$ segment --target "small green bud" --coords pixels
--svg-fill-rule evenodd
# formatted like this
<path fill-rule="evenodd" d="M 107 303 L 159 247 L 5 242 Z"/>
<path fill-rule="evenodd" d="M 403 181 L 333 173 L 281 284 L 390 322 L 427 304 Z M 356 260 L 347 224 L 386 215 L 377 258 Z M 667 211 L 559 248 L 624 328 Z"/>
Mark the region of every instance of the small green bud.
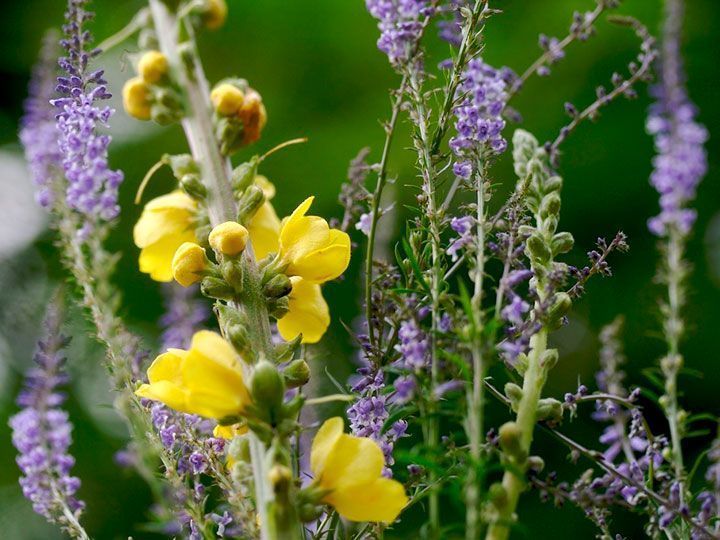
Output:
<path fill-rule="evenodd" d="M 557 192 L 561 190 L 563 183 L 562 177 L 557 176 L 553 176 L 546 180 L 544 187 L 546 193 Z"/>
<path fill-rule="evenodd" d="M 546 219 L 551 216 L 556 216 L 559 214 L 561 206 L 561 200 L 559 195 L 556 192 L 552 192 L 544 197 L 543 198 L 540 207 L 540 214 L 541 218 Z"/>
<path fill-rule="evenodd" d="M 157 103 L 151 106 L 151 116 L 152 120 L 162 126 L 169 125 L 177 121 L 177 116 L 175 112 L 171 109 L 161 104 Z"/>
<path fill-rule="evenodd" d="M 247 225 L 265 201 L 265 196 L 262 189 L 258 186 L 254 184 L 246 189 L 239 198 L 238 205 L 238 222 L 242 224 Z"/>
<path fill-rule="evenodd" d="M 249 360 L 253 358 L 251 343 L 249 335 L 245 327 L 240 324 L 235 323 L 226 325 L 226 332 L 227 338 L 242 358 Z"/>
<path fill-rule="evenodd" d="M 528 173 L 527 167 L 530 160 L 534 155 L 538 146 L 538 141 L 532 134 L 525 130 L 521 129 L 516 129 L 513 134 L 512 140 L 513 146 L 513 150 L 512 154 L 514 163 L 514 169 L 517 176 L 522 179 L 526 177 Z"/>
<path fill-rule="evenodd" d="M 557 349 L 546 349 L 543 353 L 540 358 L 539 362 L 541 367 L 547 371 L 551 370 L 558 363 L 559 355 Z"/>
<path fill-rule="evenodd" d="M 528 465 L 528 469 L 536 474 L 541 472 L 544 468 L 545 464 L 543 459 L 539 456 L 529 456 L 527 461 Z"/>
<path fill-rule="evenodd" d="M 220 266 L 221 273 L 228 284 L 238 293 L 242 292 L 243 286 L 243 267 L 240 259 L 236 258 L 225 257 Z"/>
<path fill-rule="evenodd" d="M 273 298 L 278 298 L 289 295 L 293 287 L 290 280 L 285 274 L 275 274 L 263 287 L 263 291 L 266 297 Z"/>
<path fill-rule="evenodd" d="M 254 403 L 257 409 L 266 412 L 269 416 L 269 420 L 274 423 L 278 420 L 277 416 L 281 408 L 285 391 L 285 386 L 282 378 L 276 366 L 267 360 L 262 360 L 256 364 L 253 372 L 251 382 L 251 390 Z"/>
<path fill-rule="evenodd" d="M 185 153 L 185 154 L 172 155 L 166 154 L 163 157 L 163 161 L 167 163 L 171 168 L 175 177 L 179 180 L 186 174 L 199 174 L 200 171 L 198 165 L 190 154 Z"/>
<path fill-rule="evenodd" d="M 509 382 L 504 387 L 505 394 L 511 403 L 511 407 L 513 411 L 517 412 L 519 404 L 522 398 L 523 394 L 522 388 L 516 384 Z"/>
<path fill-rule="evenodd" d="M 293 388 L 305 385 L 310 380 L 310 370 L 306 361 L 302 359 L 297 359 L 288 364 L 283 371 L 283 375 L 288 388 Z"/>
<path fill-rule="evenodd" d="M 205 277 L 201 282 L 201 293 L 205 296 L 212 298 L 224 300 L 232 300 L 235 296 L 235 291 L 227 282 L 222 279 L 214 277 Z"/>
<path fill-rule="evenodd" d="M 256 174 L 257 176 L 258 158 L 254 157 L 249 161 L 241 164 L 232 171 L 231 180 L 233 189 L 238 192 L 242 192 L 250 186 L 254 181 Z"/>
<path fill-rule="evenodd" d="M 312 522 L 316 520 L 321 516 L 324 511 L 324 506 L 311 503 L 307 502 L 299 505 L 298 510 L 299 519 L 304 523 Z"/>
<path fill-rule="evenodd" d="M 548 317 L 549 321 L 554 322 L 558 321 L 567 314 L 572 306 L 572 299 L 566 292 L 560 292 L 555 295 L 553 303 L 548 312 Z"/>
<path fill-rule="evenodd" d="M 291 341 L 282 343 L 276 345 L 274 349 L 276 362 L 281 363 L 289 361 L 292 359 L 295 353 L 299 348 L 302 339 L 300 335 L 299 335 Z"/>
<path fill-rule="evenodd" d="M 207 190 L 200 179 L 199 175 L 195 174 L 186 174 L 181 177 L 179 184 L 182 190 L 191 197 L 196 200 L 204 200 L 207 195 Z"/>
<path fill-rule="evenodd" d="M 503 485 L 499 482 L 494 482 L 489 488 L 488 492 L 488 496 L 493 506 L 499 510 L 503 509 L 507 504 L 508 501 L 507 496 L 507 492 Z"/>
<path fill-rule="evenodd" d="M 571 233 L 567 232 L 560 232 L 555 235 L 552 240 L 551 245 L 551 249 L 554 257 L 555 256 L 569 252 L 572 248 L 574 244 L 574 239 Z"/>
<path fill-rule="evenodd" d="M 518 460 L 523 458 L 522 440 L 521 442 L 522 435 L 521 431 L 517 423 L 510 421 L 502 425 L 499 429 L 499 439 L 500 445 L 504 452 Z"/>
<path fill-rule="evenodd" d="M 285 316 L 289 309 L 289 300 L 287 296 L 283 296 L 285 297 L 269 299 L 267 304 L 268 312 L 272 317 L 278 320 Z"/>
<path fill-rule="evenodd" d="M 548 236 L 554 235 L 557 229 L 558 223 L 558 215 L 550 215 L 543 220 L 542 229 L 542 233 Z"/>
<path fill-rule="evenodd" d="M 175 112 L 178 117 L 182 107 L 182 103 L 175 91 L 168 88 L 157 88 L 154 93 L 154 98 L 156 102 Z"/>
<path fill-rule="evenodd" d="M 536 264 L 545 265 L 550 261 L 552 254 L 545 241 L 538 232 L 534 232 L 527 240 L 526 245 L 526 251 L 528 255 Z"/>
<path fill-rule="evenodd" d="M 547 421 L 553 423 L 557 423 L 561 421 L 563 416 L 563 411 L 562 404 L 556 399 L 550 398 L 539 399 L 536 415 L 536 421 Z"/>

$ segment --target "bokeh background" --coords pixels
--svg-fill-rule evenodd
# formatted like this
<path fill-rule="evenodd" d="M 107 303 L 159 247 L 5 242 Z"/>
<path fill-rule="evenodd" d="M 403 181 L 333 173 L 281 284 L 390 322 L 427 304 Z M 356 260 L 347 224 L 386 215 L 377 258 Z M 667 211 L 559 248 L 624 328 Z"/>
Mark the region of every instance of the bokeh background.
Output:
<path fill-rule="evenodd" d="M 208 76 L 213 81 L 234 73 L 244 77 L 262 93 L 270 116 L 259 150 L 293 137 L 309 136 L 309 143 L 276 154 L 263 165 L 263 173 L 278 185 L 277 212 L 284 215 L 309 194 L 315 194 L 318 214 L 340 216 L 337 194 L 349 161 L 363 146 L 371 146 L 373 159 L 378 159 L 383 135 L 379 122 L 389 114 L 388 90 L 399 82 L 375 46 L 377 31 L 361 0 L 264 0 L 260 2 L 231 1 L 227 26 L 200 39 Z M 598 236 L 612 236 L 619 229 L 630 235 L 631 253 L 613 258 L 614 278 L 593 280 L 584 299 L 575 308 L 569 325 L 555 336 L 563 358 L 548 384 L 547 394 L 558 397 L 576 388 L 579 380 L 590 384 L 597 365 L 597 333 L 620 312 L 627 318 L 626 341 L 631 382 L 646 384 L 643 373 L 662 353 L 656 304 L 661 291 L 653 282 L 659 255 L 644 222 L 657 211 L 657 196 L 648 183 L 653 148 L 643 126 L 649 99 L 645 87 L 639 87 L 639 100 L 614 103 L 596 125 L 583 125 L 566 144 L 560 170 L 565 179 L 562 228 L 575 234 L 577 249 L 570 259 L 579 264 Z M 12 413 L 22 371 L 29 365 L 45 303 L 56 284 L 67 280 L 57 262 L 44 214 L 32 202 L 32 190 L 17 140 L 18 122 L 29 76 L 44 30 L 61 25 L 64 3 L 60 0 L 4 1 L 0 29 L 0 379 L 0 529 L 5 539 L 52 539 L 60 535 L 34 514 L 20 493 L 7 419 Z M 691 95 L 712 135 L 708 144 L 710 170 L 698 193 L 699 220 L 688 250 L 694 269 L 690 282 L 687 340 L 683 347 L 690 372 L 682 379 L 683 403 L 690 411 L 720 412 L 717 328 L 720 324 L 720 182 L 715 127 L 720 119 L 717 53 L 720 48 L 720 4 L 715 0 L 688 0 L 684 48 Z M 102 350 L 93 342 L 81 314 L 70 312 L 68 326 L 75 337 L 69 353 L 73 379 L 68 406 L 75 425 L 76 472 L 84 481 L 79 495 L 89 503 L 84 520 L 94 538 L 154 538 L 143 526 L 151 496 L 138 477 L 115 466 L 112 455 L 124 444 L 124 429 L 114 414 L 104 378 Z M 157 337 L 156 321 L 162 311 L 159 287 L 137 272 L 130 231 L 141 210 L 131 202 L 140 179 L 161 153 L 186 151 L 179 127 L 163 129 L 131 120 L 120 110 L 113 120 L 112 162 L 127 174 L 121 193 L 123 209 L 119 225 L 109 243 L 123 253 L 116 280 L 126 293 L 123 311 L 134 328 L 153 342 Z M 546 141 L 564 124 L 563 103 L 570 100 L 580 107 L 592 100 L 595 85 L 607 82 L 613 70 L 622 71 L 636 53 L 637 41 L 630 32 L 600 21 L 599 34 L 586 43 L 572 45 L 549 79 L 532 79 L 513 104 L 524 116 L 524 126 Z M 538 55 L 537 33 L 564 36 L 573 10 L 592 9 L 592 0 L 557 0 L 553 2 L 497 1 L 504 12 L 488 22 L 485 60 L 521 71 Z M 334 318 L 332 330 L 312 356 L 320 387 L 327 384 L 326 370 L 341 381 L 354 369 L 351 343 L 339 320 L 351 324 L 359 312 L 361 253 L 356 254 L 344 281 L 325 288 Z M 591 538 L 594 529 L 576 508 L 565 508 L 554 514 L 532 492 L 523 497 L 521 511 L 526 529 L 517 531 L 517 538 Z M 100 40 L 121 28 L 144 3 L 138 0 L 96 0 L 95 34 Z M 537 436 L 537 450 L 563 478 L 573 479 L 583 467 L 568 465 L 565 450 L 540 432 Z M 115 95 L 130 73 L 125 53 L 136 49 L 129 41 L 102 59 Z M 635 15 L 657 31 L 661 0 L 626 0 L 619 12 Z M 400 177 L 399 186 L 415 182 L 411 153 L 403 151 L 407 138 L 392 156 L 391 169 Z M 585 418 L 565 429 L 592 445 L 601 428 Z M 508 155 L 495 167 L 496 180 L 507 188 L 513 181 Z M 630 538 L 643 537 L 634 520 L 622 518 L 613 527 Z M 463 505 L 448 499 L 443 518 L 446 522 L 462 518 Z M 431 64 L 448 56 L 446 44 L 430 39 Z M 172 184 L 165 172 L 151 184 L 148 195 L 161 194 Z M 702 434 L 688 448 L 691 459 L 711 438 Z M 490 406 L 491 424 L 503 422 L 504 410 Z M 387 220 L 399 235 L 405 216 L 397 214 Z M 400 201 L 412 199 L 413 191 L 399 191 Z"/>

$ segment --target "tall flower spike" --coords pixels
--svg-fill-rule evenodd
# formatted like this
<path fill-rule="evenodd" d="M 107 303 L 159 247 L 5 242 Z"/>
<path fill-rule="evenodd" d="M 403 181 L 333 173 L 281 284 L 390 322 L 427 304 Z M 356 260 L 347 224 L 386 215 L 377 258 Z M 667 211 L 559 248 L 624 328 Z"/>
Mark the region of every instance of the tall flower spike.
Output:
<path fill-rule="evenodd" d="M 65 14 L 66 24 L 62 27 L 66 38 L 60 41 L 68 56 L 59 59 L 59 66 L 66 72 L 67 76 L 58 77 L 57 91 L 65 96 L 51 101 L 59 111 L 56 118 L 60 149 L 63 157 L 63 168 L 68 182 L 66 196 L 68 206 L 84 215 L 86 219 L 84 226 L 85 232 L 99 221 L 114 219 L 119 214 L 118 189 L 123 179 L 122 171 L 110 169 L 108 163 L 108 147 L 111 140 L 109 135 L 99 133 L 99 129 L 108 126 L 108 122 L 114 111 L 108 106 L 101 107 L 96 104 L 111 97 L 107 90 L 102 70 L 89 71 L 89 62 L 101 52 L 90 48 L 93 36 L 83 27 L 94 15 L 85 9 L 88 0 L 68 0 L 68 8 Z"/>
<path fill-rule="evenodd" d="M 57 523 L 77 538 L 86 538 L 78 520 L 85 504 L 75 496 L 81 481 L 70 474 L 74 459 L 68 452 L 71 441 L 72 426 L 65 411 L 60 408 L 65 399 L 65 395 L 58 391 L 58 387 L 66 383 L 68 378 L 64 370 L 65 359 L 61 353 L 70 340 L 60 333 L 61 319 L 57 305 L 52 304 L 49 309 L 45 321 L 45 336 L 39 341 L 34 360 L 36 365 L 27 372 L 25 385 L 17 400 L 22 410 L 10 419 L 13 444 L 20 453 L 16 460 L 23 474 L 20 483 L 25 497 L 31 501 L 35 511 L 53 523 Z"/>
<path fill-rule="evenodd" d="M 650 219 L 648 225 L 651 232 L 658 236 L 665 236 L 671 228 L 675 228 L 682 234 L 688 234 L 694 223 L 697 213 L 685 206 L 695 198 L 697 186 L 707 171 L 707 156 L 703 146 L 708 137 L 707 129 L 695 120 L 697 109 L 686 94 L 685 77 L 680 50 L 680 37 L 683 5 L 681 1 L 666 2 L 667 12 L 661 58 L 661 81 L 654 89 L 657 100 L 650 110 L 647 122 L 647 130 L 654 137 L 657 154 L 653 160 L 654 169 L 651 175 L 651 182 L 660 195 L 661 214 Z"/>
<path fill-rule="evenodd" d="M 48 208 L 52 205 L 56 188 L 54 185 L 62 171 L 62 155 L 58 145 L 54 110 L 49 101 L 56 96 L 55 89 L 57 65 L 56 60 L 59 47 L 56 32 L 48 32 L 44 38 L 40 56 L 33 70 L 29 88 L 29 95 L 24 104 L 24 115 L 21 121 L 20 138 L 31 173 L 32 177 L 37 189 L 36 200 L 43 208 Z"/>
<path fill-rule="evenodd" d="M 382 33 L 376 44 L 380 50 L 386 54 L 393 65 L 401 64 L 410 60 L 412 50 L 421 36 L 423 26 L 422 18 L 430 13 L 431 8 L 427 0 L 366 0 L 366 6 L 370 14 L 379 21 L 378 27 Z"/>

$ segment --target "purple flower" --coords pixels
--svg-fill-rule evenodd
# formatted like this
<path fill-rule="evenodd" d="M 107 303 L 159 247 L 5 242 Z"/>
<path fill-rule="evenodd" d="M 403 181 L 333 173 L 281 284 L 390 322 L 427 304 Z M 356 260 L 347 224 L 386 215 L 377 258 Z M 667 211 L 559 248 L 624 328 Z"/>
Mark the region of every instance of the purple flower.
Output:
<path fill-rule="evenodd" d="M 507 142 L 501 135 L 506 123 L 501 116 L 508 98 L 507 89 L 507 76 L 504 70 L 497 70 L 479 59 L 472 59 L 463 73 L 463 80 L 457 91 L 461 99 L 460 104 L 454 109 L 456 134 L 450 141 L 450 147 L 459 159 L 454 168 L 455 174 L 464 178 L 469 177 L 471 173 L 468 169 L 469 157 L 480 155 L 487 150 L 497 153 L 503 152 L 507 147 Z"/>
<path fill-rule="evenodd" d="M 370 213 L 364 213 L 360 215 L 357 224 L 356 222 L 355 228 L 360 231 L 367 236 L 369 236 L 370 232 L 372 217 Z"/>
<path fill-rule="evenodd" d="M 439 37 L 450 44 L 455 47 L 460 47 L 462 40 L 462 26 L 463 18 L 459 8 L 468 6 L 468 0 L 449 0 L 448 3 L 439 9 L 442 14 L 450 13 L 450 18 L 438 21 L 437 25 L 439 30 Z"/>
<path fill-rule="evenodd" d="M 660 214 L 648 220 L 649 231 L 658 236 L 665 236 L 672 228 L 683 234 L 688 234 L 694 223 L 697 212 L 685 206 L 695 198 L 697 186 L 707 171 L 707 156 L 703 145 L 708 139 L 707 129 L 695 120 L 697 111 L 687 94 L 684 84 L 685 77 L 680 52 L 680 27 L 682 19 L 682 7 L 680 2 L 669 4 L 661 57 L 661 81 L 653 90 L 657 100 L 650 110 L 647 122 L 647 130 L 654 138 L 657 155 L 653 158 L 653 170 L 650 180 L 660 196 Z"/>
<path fill-rule="evenodd" d="M 56 117 L 59 147 L 63 157 L 63 166 L 67 182 L 66 199 L 68 206 L 85 216 L 84 232 L 88 232 L 98 221 L 114 219 L 120 213 L 117 199 L 119 186 L 124 178 L 122 172 L 110 169 L 108 163 L 108 148 L 111 138 L 98 132 L 99 128 L 106 127 L 114 111 L 108 107 L 100 107 L 95 103 L 110 98 L 102 70 L 88 71 L 89 61 L 100 53 L 98 49 L 90 49 L 92 37 L 83 25 L 93 17 L 85 8 L 87 0 L 68 0 L 68 8 L 65 15 L 66 23 L 63 29 L 66 38 L 60 41 L 68 56 L 59 59 L 59 65 L 68 76 L 58 77 L 57 91 L 65 96 L 51 101 L 59 111 Z"/>
<path fill-rule="evenodd" d="M 413 399 L 417 385 L 414 375 L 405 375 L 397 378 L 394 384 L 395 391 L 394 398 L 394 403 L 403 404 L 407 403 Z"/>
<path fill-rule="evenodd" d="M 19 481 L 25 497 L 31 501 L 34 511 L 52 522 L 61 524 L 65 528 L 77 527 L 77 520 L 85 505 L 75 495 L 80 486 L 80 480 L 70 474 L 75 459 L 68 453 L 72 440 L 72 426 L 66 412 L 60 408 L 65 400 L 65 395 L 58 391 L 58 387 L 66 383 L 68 378 L 64 370 L 65 358 L 61 355 L 69 340 L 60 333 L 61 320 L 57 307 L 53 305 L 49 308 L 45 323 L 45 336 L 38 344 L 34 359 L 36 365 L 28 371 L 24 387 L 16 401 L 23 409 L 8 421 L 12 429 L 12 441 L 19 453 L 16 461 L 22 473 Z M 70 521 L 69 516 L 73 516 L 74 522 Z"/>
<path fill-rule="evenodd" d="M 33 180 L 37 187 L 36 200 L 44 208 L 49 208 L 54 200 L 54 184 L 62 170 L 62 155 L 58 146 L 54 109 L 50 104 L 50 100 L 55 97 L 56 63 L 58 45 L 56 33 L 50 32 L 45 37 L 39 59 L 33 70 L 29 88 L 29 94 L 24 104 L 24 115 L 21 121 L 20 138 Z"/>
<path fill-rule="evenodd" d="M 476 220 L 471 216 L 465 216 L 460 218 L 454 217 L 451 220 L 450 226 L 459 236 L 453 239 L 446 251 L 451 257 L 452 261 L 456 261 L 458 258 L 458 252 L 464 247 L 472 245 L 474 240 L 472 234 L 472 230 Z"/>
<path fill-rule="evenodd" d="M 401 64 L 408 61 L 412 55 L 413 50 L 422 33 L 423 25 L 422 18 L 429 14 L 430 9 L 428 0 L 366 0 L 366 6 L 370 14 L 379 21 L 378 26 L 381 32 L 377 45 L 380 50 L 386 54 L 393 65 Z"/>
<path fill-rule="evenodd" d="M 517 294 L 511 293 L 512 301 L 501 310 L 501 317 L 512 324 L 518 325 L 523 322 L 523 315 L 529 311 L 530 305 Z"/>
<path fill-rule="evenodd" d="M 394 347 L 401 355 L 399 362 L 400 366 L 406 369 L 413 371 L 421 370 L 427 368 L 428 364 L 428 352 L 429 344 L 427 336 L 419 327 L 416 321 L 411 319 L 411 320 L 401 322 L 400 328 L 398 332 L 399 343 Z"/>

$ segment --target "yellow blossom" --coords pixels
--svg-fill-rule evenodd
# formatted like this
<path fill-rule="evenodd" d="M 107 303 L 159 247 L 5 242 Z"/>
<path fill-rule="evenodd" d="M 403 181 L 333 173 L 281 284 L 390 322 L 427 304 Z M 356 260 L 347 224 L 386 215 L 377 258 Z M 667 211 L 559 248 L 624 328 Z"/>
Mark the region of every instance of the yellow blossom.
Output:
<path fill-rule="evenodd" d="M 140 77 L 133 77 L 124 84 L 122 92 L 124 110 L 131 116 L 140 120 L 149 120 L 151 117 L 150 93 L 146 82 Z"/>
<path fill-rule="evenodd" d="M 255 257 L 258 260 L 264 259 L 267 255 L 278 252 L 279 234 L 281 223 L 272 205 L 269 200 L 273 198 L 276 192 L 275 187 L 264 175 L 256 175 L 254 181 L 263 191 L 266 201 L 258 210 L 251 220 L 247 227 L 249 232 Z"/>
<path fill-rule="evenodd" d="M 214 108 L 220 115 L 227 116 L 235 116 L 243 105 L 245 97 L 243 91 L 229 83 L 221 83 L 212 90 L 210 98 Z"/>
<path fill-rule="evenodd" d="M 246 246 L 249 234 L 247 229 L 243 226 L 236 222 L 228 221 L 214 227 L 210 233 L 208 240 L 211 247 L 218 252 L 224 255 L 230 256 L 234 256 L 242 252 Z"/>
<path fill-rule="evenodd" d="M 184 242 L 176 251 L 171 263 L 173 276 L 176 281 L 183 287 L 188 287 L 202 279 L 202 274 L 206 269 L 208 265 L 208 261 L 204 248 L 193 242 Z"/>
<path fill-rule="evenodd" d="M 171 349 L 157 357 L 148 370 L 149 384 L 143 384 L 135 391 L 138 396 L 162 402 L 169 407 L 180 412 L 221 420 L 234 419 L 243 414 L 245 407 L 251 403 L 251 398 L 244 382 L 239 358 L 233 347 L 218 334 L 210 331 L 201 331 L 194 334 L 189 350 Z"/>
<path fill-rule="evenodd" d="M 153 84 L 161 80 L 168 73 L 168 64 L 167 59 L 164 54 L 156 50 L 152 50 L 144 53 L 140 59 L 138 65 L 138 71 L 143 80 L 148 83 Z"/>
<path fill-rule="evenodd" d="M 196 241 L 193 224 L 197 210 L 197 203 L 179 189 L 170 193 L 154 199 L 147 203 L 133 231 L 134 241 L 141 250 L 139 261 L 140 271 L 149 274 L 151 278 L 157 281 L 166 282 L 172 281 L 172 259 L 178 247 L 185 242 L 192 242 Z"/>
<path fill-rule="evenodd" d="M 206 5 L 206 10 L 203 18 L 205 25 L 208 29 L 217 29 L 223 25 L 227 17 L 228 8 L 225 0 L 207 0 Z"/>
<path fill-rule="evenodd" d="M 248 432 L 248 427 L 246 423 L 242 423 L 238 424 L 234 424 L 225 426 L 223 425 L 216 425 L 213 431 L 213 436 L 217 438 L 222 438 L 228 440 L 232 440 L 236 436 L 242 435 Z"/>
<path fill-rule="evenodd" d="M 352 436 L 343 433 L 344 427 L 342 418 L 336 417 L 328 420 L 321 426 L 312 443 L 311 456 L 311 469 L 315 477 L 315 485 L 328 492 L 321 500 L 334 507 L 340 515 L 351 521 L 393 522 L 408 502 L 404 487 L 397 481 L 383 477 L 384 458 L 381 450 L 377 443 L 371 439 Z"/>
<path fill-rule="evenodd" d="M 330 323 L 329 308 L 321 293 L 320 285 L 311 283 L 299 277 L 295 276 L 290 278 L 292 289 L 289 295 L 289 308 L 287 314 L 278 321 L 278 330 L 283 339 L 290 341 L 302 333 L 302 343 L 317 343 L 325 333 Z"/>
<path fill-rule="evenodd" d="M 291 216 L 284 221 L 280 233 L 279 251 L 282 262 L 287 265 L 285 273 L 290 276 L 299 276 L 311 283 L 321 283 L 336 278 L 343 273 L 349 264 L 350 254 L 350 238 L 345 232 L 335 229 L 331 229 L 325 220 L 317 216 L 305 216 L 315 197 L 309 197 L 295 209 Z"/>

